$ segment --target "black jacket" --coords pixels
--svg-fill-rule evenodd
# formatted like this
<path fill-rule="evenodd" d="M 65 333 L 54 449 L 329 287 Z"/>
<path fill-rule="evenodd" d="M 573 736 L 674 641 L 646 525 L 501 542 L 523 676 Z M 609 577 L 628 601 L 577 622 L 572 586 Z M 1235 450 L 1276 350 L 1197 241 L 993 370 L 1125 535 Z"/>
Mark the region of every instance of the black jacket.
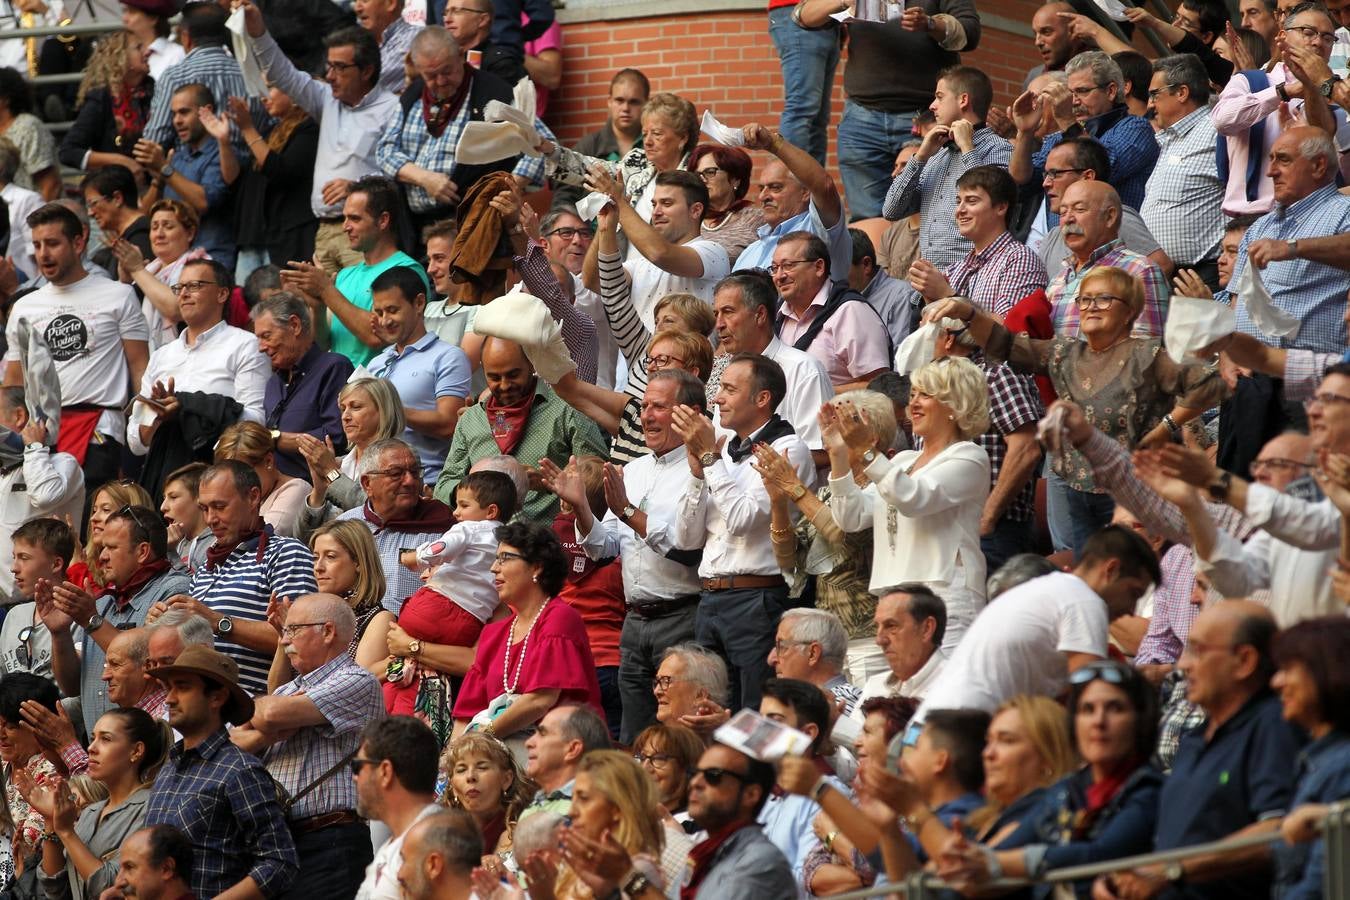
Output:
<path fill-rule="evenodd" d="M 118 153 L 130 156 L 135 142 L 140 134 L 124 137 L 119 135 L 113 112 L 113 101 L 110 91 L 105 88 L 97 88 L 88 92 L 75 120 L 63 138 L 58 151 L 58 157 L 61 164 L 71 168 L 82 169 L 86 151 Z M 141 111 L 143 121 L 148 121 L 154 83 L 147 79 L 147 86 Z"/>

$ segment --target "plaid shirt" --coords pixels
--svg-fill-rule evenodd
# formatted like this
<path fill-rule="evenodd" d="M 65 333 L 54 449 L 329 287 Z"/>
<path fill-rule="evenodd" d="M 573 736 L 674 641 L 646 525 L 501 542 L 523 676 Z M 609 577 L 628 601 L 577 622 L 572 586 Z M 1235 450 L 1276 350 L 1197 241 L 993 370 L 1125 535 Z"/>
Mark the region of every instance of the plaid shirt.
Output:
<path fill-rule="evenodd" d="M 293 840 L 282 814 L 272 779 L 257 758 L 233 745 L 223 727 L 190 749 L 177 742 L 155 780 L 144 821 L 145 825 L 169 824 L 186 833 L 195 848 L 191 887 L 197 897 L 214 897 L 250 875 L 266 897 L 277 897 L 292 883 L 298 871 L 298 860 Z"/>
<path fill-rule="evenodd" d="M 403 166 L 411 164 L 436 173 L 451 173 L 455 165 L 455 149 L 466 126 L 471 119 L 472 106 L 467 95 L 439 138 L 432 138 L 424 121 L 420 99 L 407 110 L 399 110 L 399 117 L 388 125 L 379 140 L 376 150 L 376 162 L 388 177 L 395 178 Z M 532 184 L 543 185 L 545 169 L 545 158 L 526 156 L 521 157 L 511 172 Z M 424 212 L 440 206 L 420 185 L 406 184 L 408 200 L 412 212 Z M 555 140 L 554 134 L 537 117 L 533 125 L 544 139 Z M 471 185 L 457 185 L 462 195 Z"/>
<path fill-rule="evenodd" d="M 1295 316 L 1303 325 L 1294 335 L 1276 340 L 1259 331 L 1247 313 L 1245 304 L 1238 304 L 1237 329 L 1267 344 L 1287 348 L 1295 347 L 1329 353 L 1341 353 L 1347 345 L 1347 333 L 1343 317 L 1350 278 L 1342 269 L 1300 258 L 1269 263 L 1261 272 L 1262 281 L 1277 307 Z M 1230 283 L 1237 286 L 1246 264 L 1248 248 L 1255 240 L 1272 239 L 1283 241 L 1342 234 L 1350 230 L 1350 198 L 1339 194 L 1334 184 L 1330 184 L 1289 205 L 1278 204 L 1248 229 L 1239 248 Z"/>
<path fill-rule="evenodd" d="M 1170 774 L 1180 740 L 1184 734 L 1204 726 L 1207 720 L 1207 714 L 1186 699 L 1186 678 L 1180 670 L 1174 670 L 1164 677 L 1160 690 L 1163 706 L 1162 714 L 1160 719 L 1156 761 L 1159 768 L 1166 774 Z"/>
<path fill-rule="evenodd" d="M 298 729 L 291 737 L 269 748 L 263 758 L 269 772 L 286 790 L 291 797 L 316 782 L 358 748 L 361 730 L 367 723 L 385 718 L 386 712 L 380 681 L 342 652 L 332 660 L 278 688 L 273 696 L 282 697 L 302 694 L 314 704 L 327 723 Z M 355 783 L 348 772 L 339 770 L 306 794 L 290 810 L 290 819 L 294 821 L 333 812 L 355 810 L 357 801 Z"/>
<path fill-rule="evenodd" d="M 1192 550 L 1186 546 L 1175 543 L 1161 559 L 1162 580 L 1153 593 L 1154 609 L 1146 634 L 1139 644 L 1134 659 L 1134 665 L 1153 664 L 1171 664 L 1178 661 L 1191 627 L 1201 608 L 1191 600 L 1195 583 L 1195 562 Z"/>
<path fill-rule="evenodd" d="M 1044 139 L 1041 149 L 1033 155 L 1034 179 L 1039 184 L 1049 154 L 1065 137 L 1086 134 L 1097 139 L 1108 151 L 1111 176 L 1109 182 L 1118 192 L 1124 204 L 1139 210 L 1145 198 L 1147 180 L 1159 155 L 1159 149 L 1151 124 L 1142 117 L 1129 114 L 1126 107 L 1121 105 L 1082 124 L 1075 124 L 1065 131 L 1051 134 Z"/>
<path fill-rule="evenodd" d="M 1006 231 L 982 251 L 969 250 L 965 257 L 947 268 L 944 273 L 955 295 L 966 297 L 978 307 L 1002 317 L 1021 299 L 1047 286 L 1048 279 L 1044 264 L 1039 257 Z"/>
<path fill-rule="evenodd" d="M 1201 107 L 1155 135 L 1161 151 L 1147 183 L 1146 197 L 1139 209 L 1141 217 L 1168 256 L 1180 266 L 1217 259 L 1227 219 L 1222 210 L 1225 183 L 1218 178 L 1215 156 L 1216 131 L 1207 107 Z"/>
<path fill-rule="evenodd" d="M 567 302 L 542 247 L 530 240 L 524 256 L 513 256 L 514 263 L 528 292 L 543 301 L 553 318 L 560 322 L 563 341 L 577 367 L 577 377 L 590 384 L 595 384 L 597 374 L 598 346 L 595 324 L 587 313 Z"/>
<path fill-rule="evenodd" d="M 1291 349 L 1287 351 L 1282 390 L 1286 402 L 1295 403 L 1311 399 L 1327 368 L 1342 361 L 1346 354 L 1338 353 L 1317 353 L 1307 350 Z"/>
<path fill-rule="evenodd" d="M 261 100 L 250 95 L 245 85 L 239 64 L 223 45 L 209 45 L 193 48 L 181 62 L 167 68 L 155 82 L 149 117 L 142 136 L 161 145 L 177 144 L 177 137 L 173 128 L 170 101 L 173 94 L 185 85 L 201 83 L 211 91 L 218 111 L 224 112 L 227 97 L 246 97 L 254 121 L 263 131 L 274 121 L 263 106 Z M 238 127 L 231 123 L 231 143 L 242 170 L 253 159 Z"/>
<path fill-rule="evenodd" d="M 928 160 L 912 158 L 888 190 L 883 207 L 883 216 L 893 222 L 916 212 L 921 212 L 919 256 L 941 269 L 954 265 L 971 249 L 971 242 L 961 236 L 955 225 L 956 183 L 967 170 L 983 165 L 995 165 L 1006 168 L 1011 159 L 1011 144 L 988 128 L 982 127 L 974 130 L 972 151 L 963 154 L 954 143 L 949 143 Z"/>
<path fill-rule="evenodd" d="M 1086 263 L 1080 266 L 1072 252 L 1065 257 L 1064 268 L 1047 287 L 1047 297 L 1052 306 L 1052 318 L 1056 336 L 1080 336 L 1080 315 L 1075 303 L 1082 277 L 1093 268 L 1099 266 L 1117 267 L 1139 278 L 1144 288 L 1144 309 L 1135 322 L 1132 331 L 1134 337 L 1162 337 L 1170 293 L 1167 280 L 1161 268 L 1147 257 L 1125 248 L 1121 240 L 1117 238 L 1092 251 Z"/>

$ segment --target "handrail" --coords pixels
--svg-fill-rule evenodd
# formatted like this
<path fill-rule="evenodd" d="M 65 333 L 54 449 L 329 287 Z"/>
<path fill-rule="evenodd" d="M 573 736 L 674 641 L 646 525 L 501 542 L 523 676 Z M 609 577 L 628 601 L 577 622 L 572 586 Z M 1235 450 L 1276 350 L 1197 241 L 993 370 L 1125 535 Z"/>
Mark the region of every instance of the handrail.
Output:
<path fill-rule="evenodd" d="M 1057 883 L 1077 881 L 1149 865 L 1179 861 L 1200 856 L 1228 853 L 1256 846 L 1276 843 L 1283 838 L 1278 830 L 1235 837 L 1185 847 L 1051 870 L 1036 879 L 999 879 L 982 886 L 990 888 L 1015 888 L 1034 883 Z M 899 893 L 910 900 L 917 900 L 932 891 L 950 889 L 949 885 L 941 879 L 921 871 L 913 874 L 900 883 L 890 883 L 831 896 L 831 900 L 860 900 Z M 1325 841 L 1331 832 L 1338 834 L 1348 823 L 1345 818 L 1350 811 L 1350 799 L 1329 803 L 1327 814 L 1317 828 Z M 1346 878 L 1345 874 L 1334 870 L 1328 853 L 1327 878 Z"/>
<path fill-rule="evenodd" d="M 120 31 L 124 27 L 120 20 L 103 20 L 87 23 L 71 23 L 63 25 L 46 25 L 6 30 L 0 38 L 4 40 L 17 40 L 34 37 L 98 35 L 113 31 Z"/>

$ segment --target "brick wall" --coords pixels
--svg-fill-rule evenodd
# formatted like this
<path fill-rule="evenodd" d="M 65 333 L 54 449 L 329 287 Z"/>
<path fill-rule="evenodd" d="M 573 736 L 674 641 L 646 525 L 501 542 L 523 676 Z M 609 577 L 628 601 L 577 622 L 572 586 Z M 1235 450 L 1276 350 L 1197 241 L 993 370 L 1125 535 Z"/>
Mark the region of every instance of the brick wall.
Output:
<path fill-rule="evenodd" d="M 650 77 L 656 90 L 673 90 L 692 101 L 700 113 L 707 107 L 730 125 L 755 121 L 776 125 L 781 106 L 782 88 L 778 61 L 767 32 L 767 18 L 763 11 L 735 12 L 569 23 L 564 30 L 564 79 L 559 99 L 546 118 L 566 144 L 603 124 L 609 79 L 616 70 L 629 66 L 640 68 Z M 1028 38 L 985 26 L 978 50 L 963 55 L 966 62 L 980 67 L 993 78 L 998 103 L 1007 104 L 1013 99 L 1027 70 L 1040 62 Z M 980 6 L 1005 18 L 1028 23 L 1039 3 L 1034 0 L 1001 0 Z M 834 128 L 843 109 L 842 70 L 836 76 L 830 140 L 830 163 L 832 169 L 835 151 Z"/>

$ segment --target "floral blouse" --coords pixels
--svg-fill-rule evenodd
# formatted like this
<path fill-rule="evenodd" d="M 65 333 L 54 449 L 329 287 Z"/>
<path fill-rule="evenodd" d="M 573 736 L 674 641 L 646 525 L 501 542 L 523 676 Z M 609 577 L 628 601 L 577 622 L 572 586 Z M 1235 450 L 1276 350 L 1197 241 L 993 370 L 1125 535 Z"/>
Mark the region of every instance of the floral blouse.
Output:
<path fill-rule="evenodd" d="M 13 837 L 14 857 L 19 859 L 31 854 L 36 847 L 45 827 L 44 818 L 26 802 L 20 794 L 14 782 L 11 764 L 3 767 L 5 797 L 15 828 Z M 38 786 L 45 785 L 58 774 L 54 764 L 39 752 L 31 758 L 23 768 Z"/>

